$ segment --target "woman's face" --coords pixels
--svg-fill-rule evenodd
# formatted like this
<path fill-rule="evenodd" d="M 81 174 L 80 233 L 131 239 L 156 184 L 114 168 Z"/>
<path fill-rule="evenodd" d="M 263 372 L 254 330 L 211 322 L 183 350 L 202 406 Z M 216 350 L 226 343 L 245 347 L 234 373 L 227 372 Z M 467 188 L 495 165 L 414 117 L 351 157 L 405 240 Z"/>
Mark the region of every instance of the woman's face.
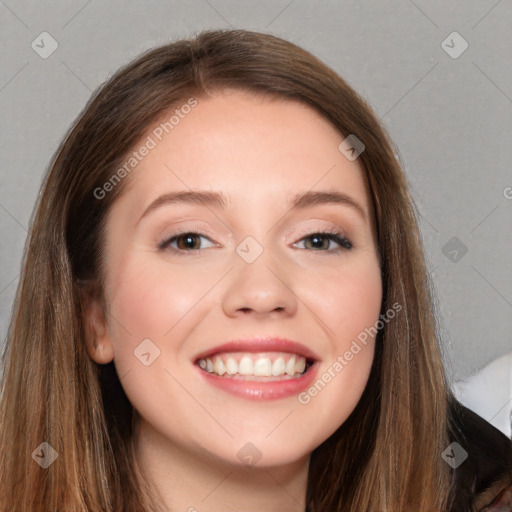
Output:
<path fill-rule="evenodd" d="M 313 109 L 297 102 L 252 95 L 238 91 L 224 91 L 199 101 L 193 108 L 180 110 L 181 116 L 167 134 L 158 121 L 135 149 L 141 160 L 128 176 L 129 187 L 112 207 L 106 228 L 107 242 L 104 253 L 106 273 L 107 329 L 96 340 L 102 351 L 89 347 L 90 357 L 103 364 L 113 359 L 123 388 L 160 450 L 205 456 L 233 464 L 256 462 L 261 466 L 286 464 L 307 456 L 344 422 L 358 403 L 368 379 L 374 353 L 374 338 L 367 336 L 365 345 L 356 339 L 378 320 L 382 295 L 378 256 L 372 223 L 372 209 L 358 160 L 349 160 L 338 148 L 344 138 Z"/>

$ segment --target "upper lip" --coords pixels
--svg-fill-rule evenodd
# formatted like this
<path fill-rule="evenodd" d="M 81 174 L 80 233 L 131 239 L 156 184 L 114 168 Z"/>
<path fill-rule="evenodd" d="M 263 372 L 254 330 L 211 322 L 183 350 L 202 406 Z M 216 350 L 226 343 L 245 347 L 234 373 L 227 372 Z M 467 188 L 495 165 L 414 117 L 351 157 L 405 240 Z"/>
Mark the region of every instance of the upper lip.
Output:
<path fill-rule="evenodd" d="M 249 352 L 253 353 L 262 352 L 284 352 L 297 354 L 311 360 L 316 361 L 320 360 L 319 356 L 304 344 L 281 337 L 265 336 L 260 337 L 255 337 L 247 339 L 235 339 L 209 349 L 198 354 L 193 360 L 196 362 L 201 359 L 209 358 L 218 353 L 227 352 Z"/>

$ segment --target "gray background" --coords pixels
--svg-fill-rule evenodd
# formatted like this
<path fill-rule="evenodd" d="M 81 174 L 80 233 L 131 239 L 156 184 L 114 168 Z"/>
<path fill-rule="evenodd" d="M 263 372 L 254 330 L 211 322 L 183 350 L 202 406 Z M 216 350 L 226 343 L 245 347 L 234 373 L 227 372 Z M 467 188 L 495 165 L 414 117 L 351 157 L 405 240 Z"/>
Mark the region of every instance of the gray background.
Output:
<path fill-rule="evenodd" d="M 270 0 L 255 2 L 232 0 L 150 1 L 143 2 L 86 0 L 41 2 L 8 0 L 0 3 L 2 58 L 0 73 L 1 156 L 0 227 L 0 335 L 3 343 L 19 276 L 21 258 L 32 212 L 46 166 L 67 129 L 95 89 L 118 68 L 148 48 L 210 28 L 243 28 L 272 33 L 302 46 L 330 65 L 365 97 L 385 125 L 400 152 L 419 212 L 429 267 L 435 285 L 443 336 L 443 351 L 450 378 L 456 382 L 512 349 L 512 228 L 511 122 L 512 118 L 512 5 L 510 1 L 407 1 L 340 1 Z M 41 44 L 41 32 L 49 32 L 59 47 L 45 60 L 31 46 L 33 41 L 49 49 L 48 38 Z M 460 55 L 464 42 L 449 35 L 456 30 L 470 46 Z"/>

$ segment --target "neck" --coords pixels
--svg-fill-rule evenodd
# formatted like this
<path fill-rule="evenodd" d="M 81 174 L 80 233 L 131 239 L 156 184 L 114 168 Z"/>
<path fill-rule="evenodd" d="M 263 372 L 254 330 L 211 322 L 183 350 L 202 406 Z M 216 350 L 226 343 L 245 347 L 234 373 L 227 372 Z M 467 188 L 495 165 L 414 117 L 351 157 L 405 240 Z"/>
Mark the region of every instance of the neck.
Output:
<path fill-rule="evenodd" d="M 163 505 L 165 512 L 226 512 L 230 511 L 243 512 L 304 512 L 310 455 L 291 463 L 277 467 L 266 467 L 234 465 L 213 456 L 188 450 L 173 443 L 163 436 L 141 418 L 134 435 L 135 455 L 144 478 L 148 481 L 155 497 Z"/>

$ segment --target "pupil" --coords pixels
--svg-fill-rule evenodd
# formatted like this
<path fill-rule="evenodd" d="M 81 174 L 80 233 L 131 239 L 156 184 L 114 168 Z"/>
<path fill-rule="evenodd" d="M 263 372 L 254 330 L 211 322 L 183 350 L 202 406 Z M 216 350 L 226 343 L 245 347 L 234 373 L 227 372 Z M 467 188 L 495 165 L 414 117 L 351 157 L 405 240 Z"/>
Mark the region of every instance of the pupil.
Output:
<path fill-rule="evenodd" d="M 187 248 L 190 248 L 194 249 L 194 243 L 195 235 L 191 234 L 187 234 L 189 235 L 183 235 L 182 239 L 184 242 Z"/>
<path fill-rule="evenodd" d="M 316 245 L 320 239 L 320 247 L 321 247 L 325 244 L 322 244 L 322 242 L 324 239 L 324 237 L 322 236 L 315 236 L 312 238 L 313 244 L 314 245 Z"/>

